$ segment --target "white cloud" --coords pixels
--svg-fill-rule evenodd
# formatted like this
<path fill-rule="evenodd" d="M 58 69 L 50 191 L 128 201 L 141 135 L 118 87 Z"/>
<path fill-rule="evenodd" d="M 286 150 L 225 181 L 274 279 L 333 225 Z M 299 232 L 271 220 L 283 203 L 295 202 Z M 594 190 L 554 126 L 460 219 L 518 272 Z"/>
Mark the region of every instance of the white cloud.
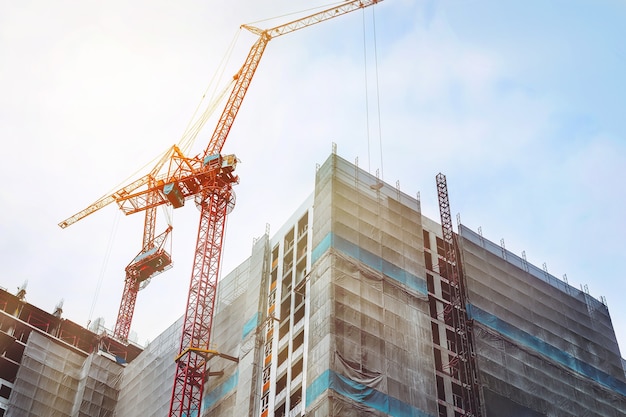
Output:
<path fill-rule="evenodd" d="M 374 171 L 380 164 L 376 99 L 380 100 L 384 177 L 390 184 L 400 179 L 401 189 L 411 195 L 419 191 L 428 214 L 437 219 L 434 175 L 442 170 L 448 177 L 452 207 L 473 229 L 482 225 L 487 237 L 497 242 L 501 236 L 517 254 L 526 249 L 536 265 L 546 261 L 557 277 L 567 272 L 573 283 L 589 282 L 593 295 L 618 293 L 596 280 L 594 267 L 604 277 L 616 275 L 625 225 L 620 215 L 626 199 L 620 182 L 626 165 L 617 123 L 602 124 L 614 111 L 615 96 L 605 111 L 601 101 L 585 102 L 575 80 L 585 79 L 594 86 L 593 67 L 567 78 L 576 55 L 559 49 L 564 38 L 554 37 L 540 24 L 528 39 L 523 14 L 507 27 L 507 6 L 430 2 L 424 11 L 422 3 L 407 0 L 384 2 L 376 8 L 380 96 L 376 98 L 372 44 L 368 42 L 369 145 L 367 136 L 362 22 L 371 23 L 371 14 L 358 12 L 270 41 L 224 151 L 241 156 L 238 205 L 229 220 L 224 267 L 226 271 L 249 254 L 252 238 L 262 234 L 268 221 L 275 231 L 312 189 L 316 164 L 324 161 L 336 141 L 340 155 Z M 66 316 L 84 325 L 100 276 L 104 281 L 95 311 L 113 327 L 123 284 L 123 269 L 140 248 L 142 217 L 121 217 L 109 261 L 103 265 L 116 213 L 111 206 L 64 231 L 55 224 L 96 199 L 167 147 L 177 141 L 239 24 L 309 6 L 309 2 L 110 2 L 100 4 L 68 2 L 12 4 L 0 17 L 0 134 L 9 155 L 0 167 L 4 181 L 0 201 L 1 231 L 6 274 L 0 285 L 12 288 L 29 278 L 29 301 L 51 308 L 64 297 Z M 192 203 L 175 213 L 174 252 L 175 268 L 156 279 L 139 298 L 135 322 L 141 339 L 152 338 L 183 312 L 198 216 Z M 238 70 L 255 37 L 243 32 L 225 76 Z M 614 317 L 626 317 L 626 310 L 609 299 Z M 209 138 L 215 121 L 200 135 L 198 149 Z M 479 20 L 484 7 L 492 13 Z M 489 31 L 498 26 L 498 38 Z"/>

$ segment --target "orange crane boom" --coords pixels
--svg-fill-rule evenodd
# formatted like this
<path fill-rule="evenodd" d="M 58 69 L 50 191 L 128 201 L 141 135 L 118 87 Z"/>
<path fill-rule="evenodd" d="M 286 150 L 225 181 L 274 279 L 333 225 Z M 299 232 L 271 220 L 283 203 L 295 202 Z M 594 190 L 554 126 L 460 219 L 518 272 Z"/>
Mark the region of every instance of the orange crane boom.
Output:
<path fill-rule="evenodd" d="M 155 177 L 162 168 L 169 160 L 173 151 L 174 146 L 163 155 L 153 169 L 149 173 L 142 177 L 133 181 L 114 192 L 99 199 L 86 208 L 64 220 L 58 224 L 61 228 L 65 228 L 73 224 L 106 206 L 117 201 L 118 204 L 123 201 L 136 190 L 153 182 Z"/>

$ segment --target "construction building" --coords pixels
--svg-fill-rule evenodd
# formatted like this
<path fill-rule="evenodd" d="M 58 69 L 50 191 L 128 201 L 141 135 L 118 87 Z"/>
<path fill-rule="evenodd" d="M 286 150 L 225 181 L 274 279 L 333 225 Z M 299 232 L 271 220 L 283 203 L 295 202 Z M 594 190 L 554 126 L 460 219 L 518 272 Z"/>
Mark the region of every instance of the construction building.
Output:
<path fill-rule="evenodd" d="M 420 202 L 334 154 L 317 168 L 314 192 L 272 238 L 267 233 L 255 241 L 250 258 L 221 278 L 214 314 L 207 377 L 200 416 L 394 416 L 445 417 L 468 416 L 592 416 L 615 417 L 626 415 L 626 376 L 607 306 L 459 223 L 452 245 L 440 223 L 421 214 Z M 143 349 L 117 341 L 103 332 L 93 332 L 26 303 L 22 297 L 0 291 L 0 416 L 114 416 L 167 415 L 183 321 L 179 320 Z"/>
<path fill-rule="evenodd" d="M 142 351 L 141 347 L 131 343 L 123 343 L 99 331 L 97 324 L 90 330 L 62 317 L 62 309 L 58 306 L 53 313 L 46 312 L 25 301 L 25 292 L 22 288 L 15 296 L 4 289 L 0 289 L 0 416 L 112 416 L 117 403 L 118 389 L 125 365 L 136 358 Z"/>

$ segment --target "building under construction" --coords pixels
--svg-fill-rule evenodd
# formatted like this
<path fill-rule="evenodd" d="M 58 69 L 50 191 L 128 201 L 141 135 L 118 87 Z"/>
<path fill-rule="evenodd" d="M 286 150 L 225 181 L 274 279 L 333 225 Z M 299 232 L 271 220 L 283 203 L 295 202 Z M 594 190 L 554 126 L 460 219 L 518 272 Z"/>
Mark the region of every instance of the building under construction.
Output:
<path fill-rule="evenodd" d="M 333 153 L 317 170 L 314 192 L 276 234 L 256 239 L 250 257 L 220 281 L 207 359 L 208 369 L 201 409 L 193 413 L 198 416 L 421 416 L 444 417 L 469 416 L 593 416 L 626 416 L 626 377 L 607 305 L 557 278 L 460 224 L 453 234 L 444 177 L 438 177 L 441 217 L 437 221 L 422 216 L 420 201 L 383 182 Z M 57 314 L 45 312 L 27 303 L 22 295 L 0 291 L 0 416 L 166 416 L 169 407 L 183 320 L 177 321 L 145 348 L 116 340 L 104 332 L 86 330 Z"/>

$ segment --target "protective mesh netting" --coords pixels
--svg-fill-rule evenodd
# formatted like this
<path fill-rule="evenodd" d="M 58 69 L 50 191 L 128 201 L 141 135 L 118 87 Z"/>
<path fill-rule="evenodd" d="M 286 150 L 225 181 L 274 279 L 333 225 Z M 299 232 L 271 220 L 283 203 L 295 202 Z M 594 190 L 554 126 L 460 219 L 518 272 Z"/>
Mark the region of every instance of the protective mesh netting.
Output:
<path fill-rule="evenodd" d="M 415 249 L 423 247 L 421 216 L 418 202 L 334 155 L 318 170 L 316 187 L 313 247 L 328 246 L 313 265 L 311 273 L 311 303 L 307 399 L 307 413 L 315 416 L 398 415 L 405 413 L 435 413 L 433 398 L 436 398 L 427 297 L 419 289 L 423 282 L 424 273 L 423 256 Z"/>
<path fill-rule="evenodd" d="M 12 391 L 6 416 L 20 417 L 28 415 L 39 416 L 97 416 L 104 417 L 113 416 L 123 368 L 113 361 L 96 353 L 88 355 L 39 333 L 31 331 L 24 353 L 14 386 Z"/>

